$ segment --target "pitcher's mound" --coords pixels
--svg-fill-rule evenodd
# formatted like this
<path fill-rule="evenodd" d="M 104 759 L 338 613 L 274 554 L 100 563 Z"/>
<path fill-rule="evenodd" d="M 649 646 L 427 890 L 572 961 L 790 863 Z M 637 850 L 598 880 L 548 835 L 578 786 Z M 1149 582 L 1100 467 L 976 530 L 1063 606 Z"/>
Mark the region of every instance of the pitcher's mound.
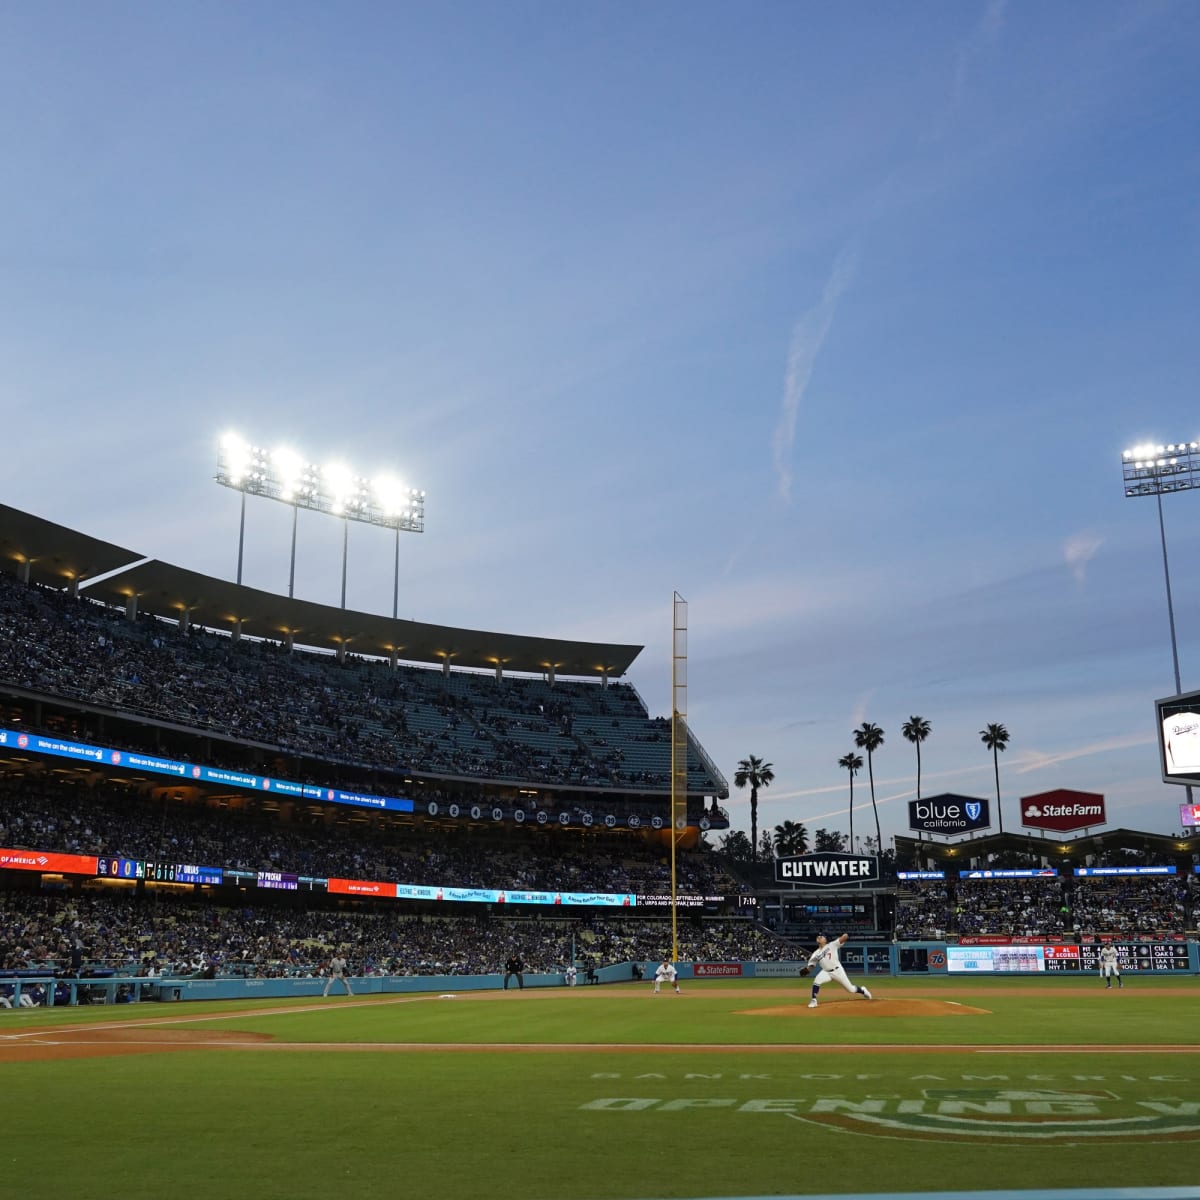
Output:
<path fill-rule="evenodd" d="M 778 1007 L 743 1010 L 740 1015 L 788 1017 L 803 1016 L 812 1018 L 831 1017 L 945 1017 L 986 1014 L 990 1011 L 949 1001 L 926 999 L 877 999 L 870 1001 L 848 998 L 822 1001 L 817 1009 L 809 1009 L 807 1003 Z"/>

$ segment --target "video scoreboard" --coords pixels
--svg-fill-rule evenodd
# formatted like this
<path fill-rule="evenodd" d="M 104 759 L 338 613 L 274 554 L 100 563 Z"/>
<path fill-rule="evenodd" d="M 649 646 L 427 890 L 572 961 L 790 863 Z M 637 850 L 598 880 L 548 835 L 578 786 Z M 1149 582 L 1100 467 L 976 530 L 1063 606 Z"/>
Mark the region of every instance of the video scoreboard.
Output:
<path fill-rule="evenodd" d="M 949 973 L 1018 973 L 1099 971 L 1099 952 L 1105 943 L 1090 943 L 1081 945 L 999 945 L 951 946 L 947 948 L 946 968 Z M 1186 971 L 1190 969 L 1188 945 L 1184 942 L 1133 941 L 1108 943 L 1116 947 L 1121 972 L 1165 972 Z"/>
<path fill-rule="evenodd" d="M 1188 948 L 1185 942 L 1164 943 L 1160 942 L 1113 942 L 1116 949 L 1119 969 L 1123 971 L 1185 971 L 1189 969 Z M 1099 969 L 1099 953 L 1104 944 L 1091 943 L 1082 945 L 1045 946 L 1045 967 L 1047 971 L 1086 971 Z"/>
<path fill-rule="evenodd" d="M 299 887 L 299 876 L 295 874 L 275 871 L 257 871 L 256 876 L 256 886 L 260 888 L 274 890 L 296 891 Z"/>
<path fill-rule="evenodd" d="M 199 865 L 149 861 L 107 856 L 96 859 L 96 877 L 130 881 L 139 880 L 221 886 L 225 872 L 220 868 Z"/>

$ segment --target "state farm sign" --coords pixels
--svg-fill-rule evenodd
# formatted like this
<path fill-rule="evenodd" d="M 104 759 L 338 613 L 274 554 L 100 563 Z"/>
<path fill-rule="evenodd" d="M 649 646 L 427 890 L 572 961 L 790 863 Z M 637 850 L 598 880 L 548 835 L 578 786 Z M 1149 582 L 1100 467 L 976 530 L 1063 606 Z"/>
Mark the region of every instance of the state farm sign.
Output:
<path fill-rule="evenodd" d="M 1022 825 L 1027 828 L 1060 832 L 1068 832 L 1106 823 L 1105 803 L 1103 795 L 1063 789 L 1025 797 L 1020 801 Z"/>
<path fill-rule="evenodd" d="M 743 973 L 741 963 L 696 963 L 693 968 L 693 976 L 697 978 L 706 977 L 740 977 Z"/>
<path fill-rule="evenodd" d="M 775 881 L 820 886 L 829 886 L 878 881 L 879 877 L 878 858 L 873 856 L 839 854 L 828 852 L 820 852 L 806 855 L 775 860 Z"/>

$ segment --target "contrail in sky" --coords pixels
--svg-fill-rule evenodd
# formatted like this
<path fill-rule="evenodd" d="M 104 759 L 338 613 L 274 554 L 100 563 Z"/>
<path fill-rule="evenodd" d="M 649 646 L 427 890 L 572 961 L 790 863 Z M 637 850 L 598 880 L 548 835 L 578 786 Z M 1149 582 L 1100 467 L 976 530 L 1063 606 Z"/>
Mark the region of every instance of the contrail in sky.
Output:
<path fill-rule="evenodd" d="M 857 268 L 858 250 L 849 246 L 837 255 L 819 302 L 803 314 L 794 326 L 790 343 L 784 395 L 776 428 L 773 437 L 773 457 L 779 495 L 786 502 L 790 502 L 793 476 L 791 460 L 800 405 L 809 382 L 818 353 L 830 329 L 838 303 L 853 281 Z"/>

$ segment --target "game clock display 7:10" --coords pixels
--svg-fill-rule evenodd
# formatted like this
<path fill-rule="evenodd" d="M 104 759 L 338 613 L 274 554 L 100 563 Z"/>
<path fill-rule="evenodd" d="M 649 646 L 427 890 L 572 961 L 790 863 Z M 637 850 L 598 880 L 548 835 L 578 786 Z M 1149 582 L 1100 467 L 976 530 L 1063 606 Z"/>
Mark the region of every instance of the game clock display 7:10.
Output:
<path fill-rule="evenodd" d="M 1188 949 L 1185 943 L 1168 943 L 1146 942 L 1122 943 L 1113 943 L 1117 951 L 1120 971 L 1187 971 L 1189 967 Z M 1081 946 L 1069 945 L 1044 947 L 1045 966 L 1047 971 L 1061 971 L 1100 970 L 1099 954 L 1102 944 L 1086 944 Z"/>

